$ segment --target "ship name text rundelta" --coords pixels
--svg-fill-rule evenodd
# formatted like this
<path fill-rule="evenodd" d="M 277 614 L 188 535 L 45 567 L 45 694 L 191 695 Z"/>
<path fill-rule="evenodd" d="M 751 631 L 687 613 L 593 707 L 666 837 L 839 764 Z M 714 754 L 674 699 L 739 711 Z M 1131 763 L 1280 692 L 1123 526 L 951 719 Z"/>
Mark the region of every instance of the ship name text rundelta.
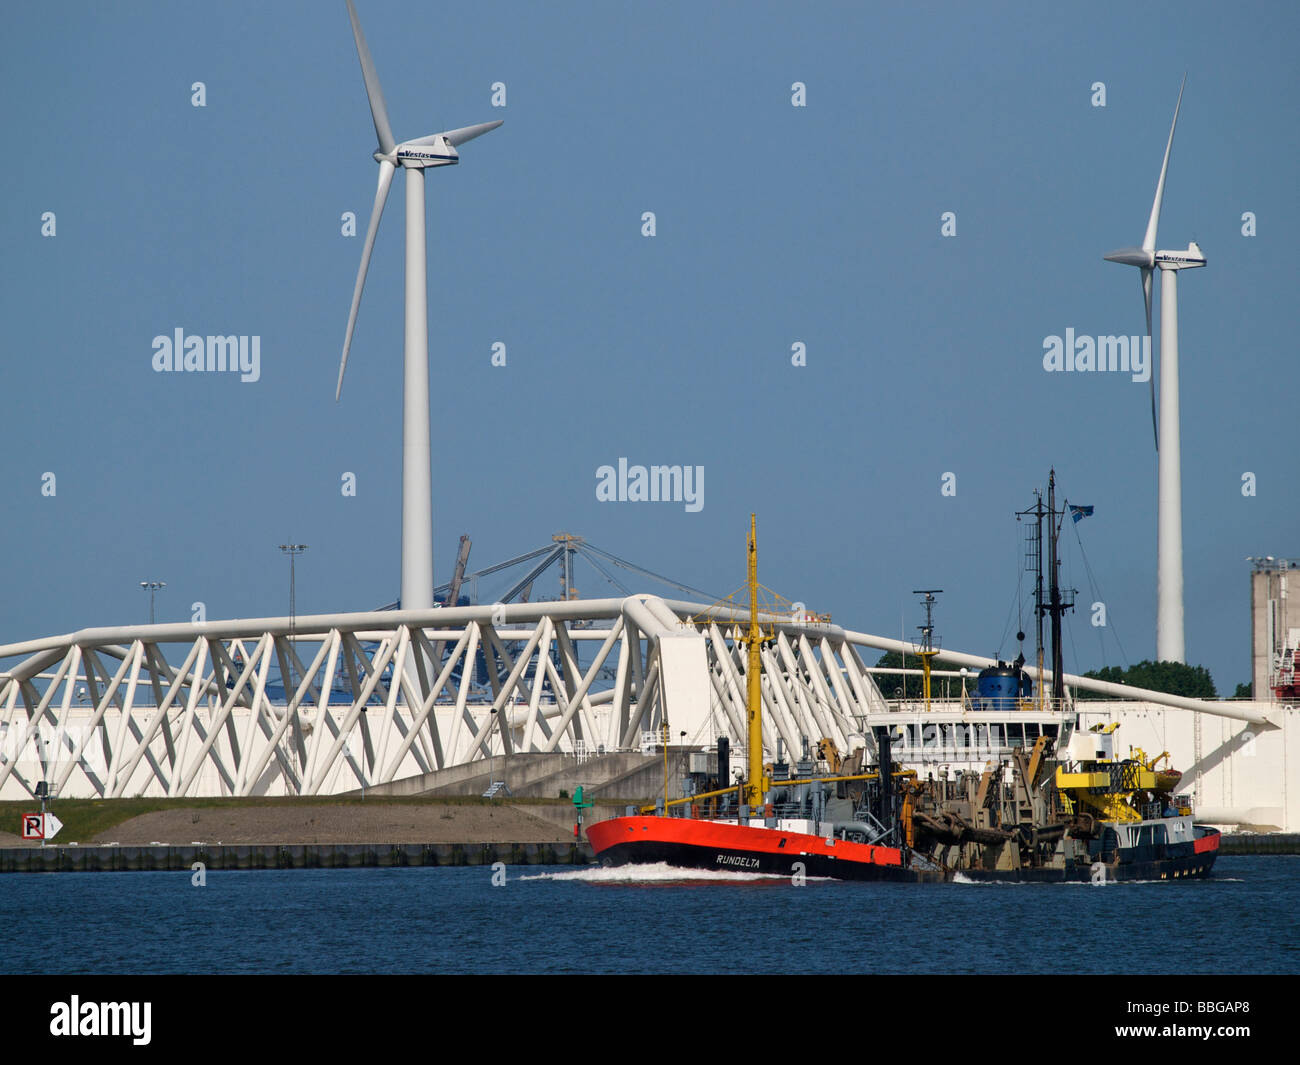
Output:
<path fill-rule="evenodd" d="M 717 864 L 743 868 L 757 868 L 760 864 L 759 860 L 755 857 L 719 854 L 715 858 Z"/>

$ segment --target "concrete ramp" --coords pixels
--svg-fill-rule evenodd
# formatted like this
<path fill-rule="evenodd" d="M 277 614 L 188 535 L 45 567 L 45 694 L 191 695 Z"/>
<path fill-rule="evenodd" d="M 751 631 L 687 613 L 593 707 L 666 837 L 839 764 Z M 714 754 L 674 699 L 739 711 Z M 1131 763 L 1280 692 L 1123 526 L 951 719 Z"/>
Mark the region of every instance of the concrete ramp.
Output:
<path fill-rule="evenodd" d="M 657 797 L 663 789 L 663 754 L 617 752 L 588 758 L 580 763 L 571 753 L 527 753 L 487 759 L 424 774 L 367 789 L 367 795 L 411 797 L 480 797 L 495 782 L 506 782 L 500 798 L 507 803 L 510 798 L 559 798 L 561 790 L 571 796 L 580 784 L 601 800 L 638 800 Z M 684 751 L 670 749 L 669 783 L 675 797 L 680 788 L 680 779 L 684 766 Z"/>

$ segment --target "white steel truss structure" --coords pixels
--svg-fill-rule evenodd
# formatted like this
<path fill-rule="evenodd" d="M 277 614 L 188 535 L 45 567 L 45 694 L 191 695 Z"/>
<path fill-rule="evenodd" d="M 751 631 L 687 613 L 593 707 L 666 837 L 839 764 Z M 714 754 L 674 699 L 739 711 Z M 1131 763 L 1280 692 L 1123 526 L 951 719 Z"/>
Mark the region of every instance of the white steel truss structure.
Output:
<path fill-rule="evenodd" d="M 739 746 L 745 735 L 745 652 L 739 638 L 747 614 L 735 609 L 638 595 L 622 598 L 87 629 L 63 636 L 0 646 L 0 703 L 0 800 L 34 797 L 38 781 L 62 797 L 326 795 L 355 791 L 504 753 L 643 750 L 647 738 L 701 748 L 725 733 Z M 858 649 L 915 650 L 896 641 L 783 615 L 766 614 L 763 625 L 772 633 L 762 649 L 765 754 L 827 736 L 843 751 L 863 745 L 875 750 L 869 727 L 890 711 Z M 1066 683 L 1269 727 L 1271 721 L 1253 704 L 1203 702 L 1068 676 Z M 979 668 L 993 660 L 945 651 L 945 660 Z"/>

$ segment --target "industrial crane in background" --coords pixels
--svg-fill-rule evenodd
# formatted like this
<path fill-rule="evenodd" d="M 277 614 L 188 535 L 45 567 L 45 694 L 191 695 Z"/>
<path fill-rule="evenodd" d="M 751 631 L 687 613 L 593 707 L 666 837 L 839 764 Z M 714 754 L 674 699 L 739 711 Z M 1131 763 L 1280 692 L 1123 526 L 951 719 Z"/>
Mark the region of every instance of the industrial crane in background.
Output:
<path fill-rule="evenodd" d="M 471 540 L 467 534 L 461 534 L 459 548 L 452 579 L 449 586 L 445 601 L 448 605 L 455 606 L 459 604 L 459 595 L 471 547 Z"/>
<path fill-rule="evenodd" d="M 634 594 L 611 573 L 609 567 L 616 567 L 708 601 L 715 601 L 717 597 L 688 585 L 649 570 L 600 548 L 579 536 L 560 531 L 552 537 L 550 543 L 474 572 L 466 573 L 471 541 L 468 535 L 462 535 L 452 581 L 434 588 L 435 601 L 458 606 L 461 590 L 469 583 L 471 604 L 478 604 L 478 580 L 529 563 L 534 564 L 502 594 L 492 601 L 502 603 L 529 602 L 535 582 L 552 567 L 558 567 L 560 602 L 581 598 L 574 582 L 575 562 L 581 558 L 624 595 Z M 377 609 L 400 610 L 401 604 L 399 599 Z"/>
<path fill-rule="evenodd" d="M 574 581 L 575 565 L 580 557 L 626 597 L 634 593 L 609 571 L 612 566 L 678 590 L 703 601 L 716 602 L 718 597 L 645 568 L 598 547 L 582 537 L 561 531 L 552 536 L 550 543 L 474 572 L 465 573 L 472 541 L 467 533 L 462 535 L 451 581 L 434 588 L 434 602 L 449 606 L 459 606 L 462 590 L 469 586 L 468 605 L 479 605 L 478 580 L 532 563 L 523 574 L 501 595 L 491 600 L 496 603 L 540 601 L 531 599 L 535 584 L 552 566 L 558 569 L 560 601 L 576 600 L 580 595 Z M 489 668 L 481 651 L 476 658 L 475 683 L 480 688 L 489 684 Z M 377 608 L 381 610 L 399 610 L 402 603 L 398 600 Z M 613 680 L 612 668 L 607 667 L 600 672 L 602 679 Z M 586 649 L 580 645 L 575 652 L 580 660 Z M 505 645 L 513 650 L 521 645 L 507 640 Z M 341 690 L 345 687 L 340 676 L 335 685 Z M 555 663 L 558 670 L 563 668 L 555 651 Z M 440 643 L 435 648 L 440 655 L 444 649 Z"/>

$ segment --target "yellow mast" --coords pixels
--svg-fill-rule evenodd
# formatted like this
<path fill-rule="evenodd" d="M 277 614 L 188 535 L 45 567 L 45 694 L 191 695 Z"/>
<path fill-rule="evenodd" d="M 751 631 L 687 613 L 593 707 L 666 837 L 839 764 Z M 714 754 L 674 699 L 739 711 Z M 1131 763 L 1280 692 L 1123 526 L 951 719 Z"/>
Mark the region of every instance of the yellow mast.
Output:
<path fill-rule="evenodd" d="M 757 581 L 756 515 L 751 514 L 751 527 L 748 543 L 748 583 L 750 598 L 750 618 L 748 630 L 747 701 L 748 735 L 748 765 L 744 801 L 752 808 L 762 806 L 767 786 L 763 770 L 760 671 L 760 653 L 761 633 L 758 622 Z"/>
<path fill-rule="evenodd" d="M 930 712 L 931 700 L 931 677 L 932 659 L 940 653 L 936 650 L 928 649 L 919 652 L 922 659 L 923 671 L 923 696 L 926 713 Z"/>
<path fill-rule="evenodd" d="M 932 609 L 935 602 L 934 595 L 942 592 L 941 588 L 940 589 L 914 590 L 914 594 L 921 594 L 925 597 L 923 601 L 926 611 L 926 624 L 921 626 L 922 642 L 919 654 L 922 660 L 923 682 L 923 694 L 926 713 L 930 711 L 931 697 L 931 677 L 932 661 L 939 653 L 933 642 L 933 624 Z"/>

